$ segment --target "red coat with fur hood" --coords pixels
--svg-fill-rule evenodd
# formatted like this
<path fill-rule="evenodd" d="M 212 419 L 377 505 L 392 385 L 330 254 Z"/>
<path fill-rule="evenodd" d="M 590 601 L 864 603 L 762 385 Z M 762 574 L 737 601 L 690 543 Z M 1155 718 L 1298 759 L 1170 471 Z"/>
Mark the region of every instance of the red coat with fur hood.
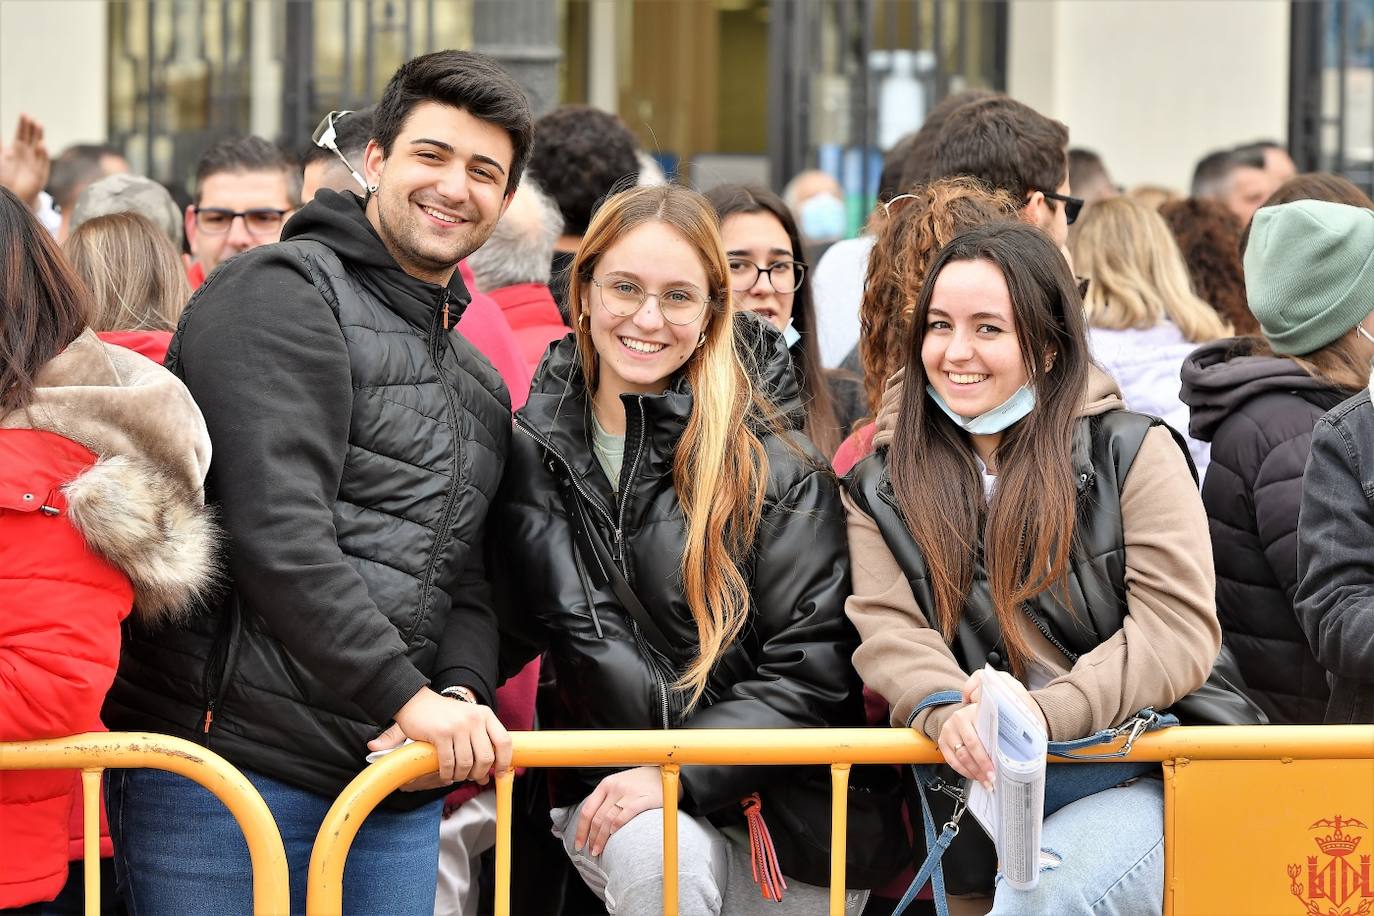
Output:
<path fill-rule="evenodd" d="M 0 741 L 23 741 L 103 730 L 98 713 L 119 661 L 120 623 L 130 612 L 169 619 L 189 608 L 214 577 L 214 536 L 200 490 L 210 453 L 203 422 L 185 389 L 170 373 L 135 353 L 102 344 L 89 331 L 39 371 L 37 393 L 29 408 L 0 416 Z M 0 909 L 51 899 L 67 881 L 69 854 L 81 852 L 68 823 L 80 824 L 80 780 L 77 771 L 0 771 Z"/>

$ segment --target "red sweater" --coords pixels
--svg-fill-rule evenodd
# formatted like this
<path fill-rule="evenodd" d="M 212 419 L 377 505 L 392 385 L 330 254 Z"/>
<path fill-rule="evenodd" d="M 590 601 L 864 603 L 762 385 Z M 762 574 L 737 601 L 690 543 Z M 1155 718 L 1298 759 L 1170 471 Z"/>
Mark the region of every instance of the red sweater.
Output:
<path fill-rule="evenodd" d="M 547 285 L 538 283 L 529 283 L 505 287 L 491 291 L 490 295 L 497 302 L 516 337 L 532 378 L 550 345 L 568 334 L 571 330 L 565 325 Z"/>

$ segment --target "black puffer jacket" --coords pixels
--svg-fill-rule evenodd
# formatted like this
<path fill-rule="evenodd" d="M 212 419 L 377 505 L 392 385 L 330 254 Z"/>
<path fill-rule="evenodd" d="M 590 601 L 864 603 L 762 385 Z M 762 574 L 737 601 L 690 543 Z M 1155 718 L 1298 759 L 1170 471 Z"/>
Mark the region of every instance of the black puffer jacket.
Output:
<path fill-rule="evenodd" d="M 1328 700 L 1326 673 L 1315 658 L 1293 608 L 1297 582 L 1297 532 L 1304 473 L 1315 423 L 1323 414 L 1353 394 L 1311 376 L 1289 358 L 1250 355 L 1253 343 L 1247 339 L 1212 342 L 1196 350 L 1182 365 L 1182 398 L 1191 410 L 1190 435 L 1211 444 L 1211 463 L 1201 492 L 1209 518 L 1217 580 L 1217 609 L 1224 637 L 1239 662 L 1249 693 L 1275 724 L 1321 724 Z"/>
<path fill-rule="evenodd" d="M 493 519 L 493 541 L 506 556 L 505 575 L 495 576 L 502 619 L 503 669 L 513 671 L 545 647 L 556 673 L 556 693 L 540 698 L 544 728 L 647 729 L 668 727 L 761 728 L 862 724 L 860 684 L 849 660 L 859 640 L 842 612 L 850 584 L 844 517 L 837 483 L 809 442 L 797 433 L 765 436 L 771 471 L 758 541 L 746 572 L 754 601 L 745 635 L 721 660 L 697 709 L 684 715 L 682 695 L 668 687 L 695 654 L 698 633 L 682 593 L 680 564 L 686 532 L 672 480 L 674 452 L 692 411 L 692 393 L 680 375 L 661 396 L 625 396 L 627 432 L 619 500 L 590 449 L 589 399 L 572 336 L 553 346 L 537 373 L 528 404 L 518 412 L 508 471 Z M 577 548 L 564 494 L 581 501 L 638 597 L 671 645 L 673 657 L 657 665 L 609 585 L 583 584 L 573 556 Z M 692 766 L 683 769 L 684 808 L 703 814 L 725 808 L 759 788 L 768 775 L 756 767 Z M 801 423 L 798 390 L 780 335 L 751 316 L 739 316 L 741 336 L 757 338 L 768 361 L 762 368 L 790 422 Z M 557 804 L 579 803 L 603 773 L 556 771 L 552 774 Z"/>
<path fill-rule="evenodd" d="M 111 727 L 156 731 L 201 740 L 236 764 L 332 797 L 363 768 L 366 744 L 422 686 L 469 685 L 489 703 L 496 684 L 497 634 L 481 552 L 487 506 L 498 485 L 510 436 L 509 399 L 496 372 L 463 338 L 440 327 L 443 304 L 458 315 L 468 296 L 457 274 L 446 289 L 403 273 L 372 229 L 356 196 L 324 192 L 287 224 L 284 242 L 248 251 L 218 269 L 188 307 L 167 359 L 204 412 L 214 451 L 206 489 L 227 530 L 232 587 L 220 607 L 182 627 L 153 632 L 131 627 L 105 716 Z M 407 795 L 400 804 L 418 804 L 427 796 Z"/>

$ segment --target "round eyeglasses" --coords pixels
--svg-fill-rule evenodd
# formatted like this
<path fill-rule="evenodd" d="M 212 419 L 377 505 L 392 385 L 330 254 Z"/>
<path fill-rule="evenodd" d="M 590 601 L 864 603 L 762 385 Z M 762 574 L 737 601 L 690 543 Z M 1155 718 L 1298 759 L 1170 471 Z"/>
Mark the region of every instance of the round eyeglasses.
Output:
<path fill-rule="evenodd" d="M 671 288 L 659 293 L 649 293 L 637 284 L 627 279 L 621 278 L 601 281 L 591 278 L 590 282 L 596 287 L 601 307 L 614 316 L 622 318 L 633 316 L 651 296 L 656 299 L 660 313 L 666 322 L 676 325 L 689 325 L 700 317 L 711 299 L 694 287 L 688 286 Z"/>
<path fill-rule="evenodd" d="M 742 294 L 746 293 L 755 286 L 760 276 L 768 276 L 772 289 L 778 294 L 789 294 L 794 292 L 801 286 L 804 279 L 806 265 L 801 262 L 788 260 L 776 262 L 766 267 L 762 267 L 750 261 L 741 259 L 732 259 L 728 262 L 731 291 Z"/>

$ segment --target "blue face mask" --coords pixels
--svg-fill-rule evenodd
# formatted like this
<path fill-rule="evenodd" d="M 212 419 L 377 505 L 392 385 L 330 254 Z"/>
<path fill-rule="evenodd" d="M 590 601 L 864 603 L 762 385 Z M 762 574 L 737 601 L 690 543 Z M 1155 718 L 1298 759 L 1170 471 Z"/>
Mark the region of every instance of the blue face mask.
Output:
<path fill-rule="evenodd" d="M 800 208 L 799 217 L 801 234 L 810 241 L 833 241 L 843 237 L 846 229 L 847 215 L 844 202 L 832 194 L 822 193 L 813 196 L 804 201 Z"/>
<path fill-rule="evenodd" d="M 1028 384 L 1022 386 L 1001 405 L 975 417 L 968 418 L 954 412 L 932 386 L 927 384 L 926 389 L 929 396 L 942 411 L 957 425 L 971 435 L 989 435 L 1002 432 L 1024 418 L 1034 409 L 1036 401 L 1034 393 Z"/>

